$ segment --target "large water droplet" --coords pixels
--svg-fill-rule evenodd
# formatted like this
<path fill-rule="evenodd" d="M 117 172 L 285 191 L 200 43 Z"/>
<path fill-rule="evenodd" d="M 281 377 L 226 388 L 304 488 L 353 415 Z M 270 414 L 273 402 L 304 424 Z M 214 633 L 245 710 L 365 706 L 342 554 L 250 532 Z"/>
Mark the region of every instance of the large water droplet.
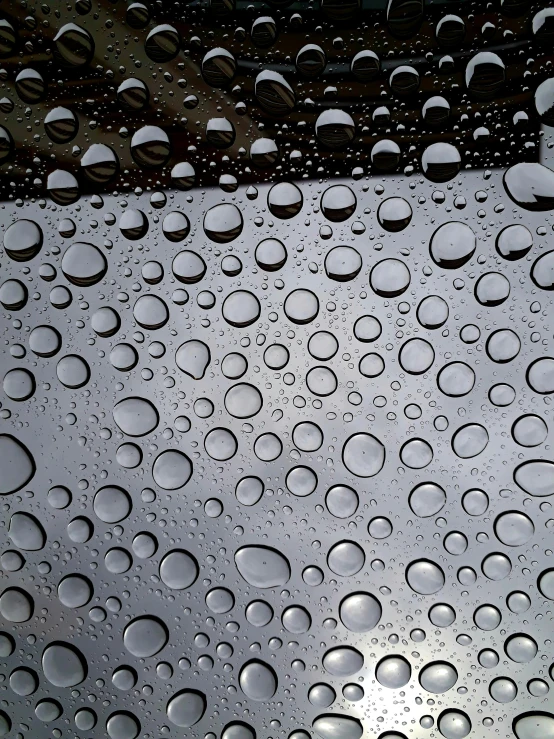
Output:
<path fill-rule="evenodd" d="M 434 594 L 442 589 L 445 583 L 445 578 L 443 570 L 435 563 L 426 559 L 414 560 L 409 564 L 406 570 L 406 580 L 414 592 L 424 595 Z"/>
<path fill-rule="evenodd" d="M 113 413 L 113 417 L 115 422 L 122 432 L 130 436 L 135 437 L 145 436 L 153 431 L 157 427 L 159 420 L 159 415 L 154 405 L 146 399 L 138 397 L 129 397 L 120 401 L 114 406 Z"/>
<path fill-rule="evenodd" d="M 378 664 L 375 671 L 377 681 L 386 688 L 393 689 L 398 689 L 404 686 L 409 682 L 411 675 L 411 665 L 407 660 L 400 656 L 386 656 Z"/>
<path fill-rule="evenodd" d="M 24 623 L 32 618 L 34 610 L 34 601 L 28 593 L 19 588 L 7 588 L 0 596 L 0 614 L 6 621 L 16 623 Z"/>
<path fill-rule="evenodd" d="M 12 436 L 3 433 L 0 437 L 0 495 L 6 495 L 15 493 L 27 484 L 35 474 L 35 462 L 33 457 L 25 445 Z"/>
<path fill-rule="evenodd" d="M 419 681 L 423 689 L 431 693 L 438 694 L 444 693 L 451 689 L 456 684 L 458 677 L 458 673 L 454 666 L 447 662 L 438 661 L 429 663 L 422 668 L 419 675 Z"/>
<path fill-rule="evenodd" d="M 499 515 L 495 521 L 494 526 L 495 533 L 500 542 L 508 546 L 521 546 L 529 541 L 533 536 L 535 529 L 533 522 L 528 516 L 519 511 L 508 511 Z"/>
<path fill-rule="evenodd" d="M 353 280 L 359 273 L 362 267 L 362 258 L 358 251 L 351 247 L 345 246 L 339 246 L 330 250 L 325 257 L 325 269 L 326 273 L 329 278 L 339 282 L 345 282 Z"/>
<path fill-rule="evenodd" d="M 554 172 L 538 162 L 521 162 L 512 166 L 505 172 L 503 180 L 504 186 L 509 197 L 520 207 L 529 211 L 549 211 L 554 209 Z"/>
<path fill-rule="evenodd" d="M 87 664 L 85 658 L 76 647 L 60 642 L 56 642 L 49 645 L 44 651 L 42 657 L 42 667 L 45 678 L 52 684 L 56 686 L 65 688 L 77 685 L 84 681 L 87 675 Z"/>
<path fill-rule="evenodd" d="M 360 671 L 364 664 L 364 657 L 359 651 L 352 647 L 346 646 L 333 648 L 327 651 L 323 658 L 323 666 L 326 671 L 337 677 L 348 677 Z"/>
<path fill-rule="evenodd" d="M 242 690 L 249 699 L 253 700 L 263 702 L 271 699 L 277 690 L 278 684 L 277 676 L 273 669 L 267 664 L 259 660 L 252 660 L 244 665 L 241 669 L 239 675 L 239 683 Z"/>
<path fill-rule="evenodd" d="M 323 739 L 361 739 L 363 732 L 363 727 L 361 723 L 358 719 L 344 715 L 336 714 L 322 715 L 315 719 L 312 725 L 313 730 Z"/>
<path fill-rule="evenodd" d="M 130 622 L 125 628 L 123 634 L 123 642 L 126 649 L 134 656 L 140 658 L 152 657 L 163 649 L 167 642 L 169 637 L 168 631 L 166 626 L 159 618 L 152 616 L 141 616 Z"/>
<path fill-rule="evenodd" d="M 554 715 L 546 712 L 534 711 L 517 716 L 513 722 L 513 731 L 517 739 L 553 739 L 554 735 Z"/>
<path fill-rule="evenodd" d="M 380 472 L 385 462 L 385 448 L 381 441 L 371 434 L 365 433 L 357 433 L 350 437 L 344 444 L 342 455 L 344 465 L 349 472 L 359 477 L 365 478 L 374 476 Z"/>
<path fill-rule="evenodd" d="M 82 287 L 89 287 L 99 282 L 104 276 L 107 270 L 107 263 L 105 258 L 101 251 L 95 246 L 89 243 L 81 242 L 76 242 L 69 247 L 64 253 L 61 264 L 62 270 L 67 279 L 75 285 Z"/>
<path fill-rule="evenodd" d="M 368 593 L 361 592 L 348 594 L 341 602 L 339 609 L 339 615 L 342 623 L 348 630 L 357 633 L 365 633 L 375 628 L 381 618 L 382 612 L 382 606 L 378 599 Z"/>
<path fill-rule="evenodd" d="M 476 248 L 476 238 L 474 233 L 468 225 L 460 222 L 453 221 L 442 225 L 435 231 L 431 239 L 430 246 L 430 253 L 432 258 L 438 266 L 448 269 L 456 269 L 464 265 L 472 256 Z"/>
<path fill-rule="evenodd" d="M 11 517 L 9 522 L 8 535 L 14 545 L 20 549 L 27 551 L 38 551 L 44 547 L 46 540 L 46 534 L 41 524 L 33 515 L 23 512 L 16 512 Z"/>
<path fill-rule="evenodd" d="M 165 490 L 176 490 L 186 485 L 192 475 L 193 468 L 192 463 L 187 455 L 177 450 L 168 450 L 159 454 L 154 463 L 152 469 L 152 475 L 155 482 L 159 487 Z"/>
<path fill-rule="evenodd" d="M 61 603 L 67 607 L 72 608 L 79 608 L 87 604 L 91 599 L 93 595 L 93 587 L 88 579 L 80 575 L 68 575 L 62 579 L 58 585 L 58 597 Z"/>
<path fill-rule="evenodd" d="M 10 225 L 5 231 L 3 241 L 6 254 L 12 259 L 16 261 L 28 261 L 34 258 L 40 252 L 43 242 L 43 233 L 41 228 L 36 222 L 26 219 L 21 219 Z"/>
<path fill-rule="evenodd" d="M 328 553 L 327 562 L 329 569 L 337 575 L 345 577 L 354 575 L 362 569 L 365 563 L 365 554 L 362 548 L 354 542 L 347 541 L 343 541 L 332 546 Z"/>
<path fill-rule="evenodd" d="M 467 715 L 460 711 L 452 709 L 448 709 L 440 714 L 437 724 L 441 735 L 448 739 L 463 739 L 470 734 L 472 727 L 471 721 Z"/>
<path fill-rule="evenodd" d="M 198 691 L 190 689 L 185 689 L 176 694 L 169 700 L 166 710 L 168 719 L 175 725 L 182 728 L 188 728 L 193 726 L 200 721 L 206 710 L 206 698 L 204 694 Z"/>
<path fill-rule="evenodd" d="M 100 489 L 94 496 L 93 507 L 95 513 L 98 518 L 105 523 L 113 524 L 123 520 L 129 515 L 132 507 L 131 499 L 127 492 L 121 488 L 116 486 L 107 486 Z"/>
<path fill-rule="evenodd" d="M 289 562 L 285 555 L 272 548 L 262 546 L 248 545 L 237 550 L 235 554 L 235 564 L 240 574 L 249 585 L 261 588 L 271 588 L 284 585 L 289 580 L 291 573 Z"/>

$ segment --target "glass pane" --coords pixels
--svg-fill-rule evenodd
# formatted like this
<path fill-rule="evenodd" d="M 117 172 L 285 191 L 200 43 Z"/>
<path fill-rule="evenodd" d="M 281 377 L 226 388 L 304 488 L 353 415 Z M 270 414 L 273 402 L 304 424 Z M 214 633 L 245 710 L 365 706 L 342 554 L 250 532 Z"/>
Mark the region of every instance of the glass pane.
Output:
<path fill-rule="evenodd" d="M 473 737 L 553 739 L 551 603 L 554 599 L 553 530 L 554 262 L 554 76 L 554 7 L 513 0 L 485 3 L 388 0 L 122 2 L 80 0 L 66 3 L 0 3 L 1 306 L 0 490 L 4 507 L 0 599 L 0 736 L 231 739 L 458 739 Z"/>

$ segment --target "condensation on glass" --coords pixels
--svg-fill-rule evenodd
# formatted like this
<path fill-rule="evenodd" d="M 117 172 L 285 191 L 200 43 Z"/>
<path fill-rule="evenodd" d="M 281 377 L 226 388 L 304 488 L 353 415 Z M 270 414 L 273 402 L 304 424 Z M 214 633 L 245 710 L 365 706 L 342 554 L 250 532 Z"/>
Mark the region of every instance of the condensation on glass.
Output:
<path fill-rule="evenodd" d="M 553 739 L 554 464 L 553 445 L 554 145 L 554 7 L 517 0 L 494 3 L 352 0 L 164 3 L 78 0 L 70 3 L 4 2 L 0 5 L 0 317 L 1 323 L 0 472 L 3 518 L 0 558 L 0 736 L 231 739 L 462 739 L 466 737 Z"/>

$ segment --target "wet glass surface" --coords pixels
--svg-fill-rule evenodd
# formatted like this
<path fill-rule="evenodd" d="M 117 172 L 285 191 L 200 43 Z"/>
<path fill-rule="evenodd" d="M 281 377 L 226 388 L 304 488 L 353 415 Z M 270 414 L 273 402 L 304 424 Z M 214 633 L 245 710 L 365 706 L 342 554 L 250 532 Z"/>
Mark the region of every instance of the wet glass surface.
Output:
<path fill-rule="evenodd" d="M 1 308 L 0 493 L 3 497 L 0 600 L 0 736 L 234 739 L 462 739 L 466 737 L 553 739 L 553 420 L 554 173 L 552 163 L 554 7 L 510 0 L 495 5 L 405 2 L 235 3 L 78 2 L 64 4 L 0 3 Z"/>

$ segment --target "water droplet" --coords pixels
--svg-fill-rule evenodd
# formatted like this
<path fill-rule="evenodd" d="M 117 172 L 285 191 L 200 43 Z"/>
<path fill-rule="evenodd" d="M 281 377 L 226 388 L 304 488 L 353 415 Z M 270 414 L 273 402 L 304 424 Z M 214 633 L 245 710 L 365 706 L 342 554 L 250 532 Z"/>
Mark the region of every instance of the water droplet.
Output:
<path fill-rule="evenodd" d="M 95 246 L 89 243 L 81 242 L 76 242 L 69 247 L 64 253 L 61 264 L 62 270 L 65 276 L 72 284 L 82 287 L 89 287 L 99 282 L 105 276 L 107 269 L 107 263 L 105 258 L 101 251 Z"/>
<path fill-rule="evenodd" d="M 146 125 L 137 130 L 132 137 L 130 147 L 132 157 L 136 164 L 143 168 L 148 169 L 163 167 L 169 160 L 171 153 L 171 146 L 169 138 L 166 132 L 162 129 L 156 126 Z"/>
<path fill-rule="evenodd" d="M 198 690 L 186 689 L 177 693 L 169 700 L 166 710 L 168 719 L 175 725 L 182 728 L 190 728 L 200 721 L 206 710 L 206 696 Z"/>
<path fill-rule="evenodd" d="M 446 739 L 462 739 L 470 734 L 472 727 L 471 721 L 467 715 L 461 711 L 452 709 L 448 709 L 441 713 L 437 722 L 438 728 L 441 734 Z"/>
<path fill-rule="evenodd" d="M 361 723 L 358 719 L 344 715 L 336 714 L 322 715 L 315 719 L 312 725 L 313 730 L 323 739 L 361 739 L 363 732 L 363 727 Z"/>
<path fill-rule="evenodd" d="M 344 577 L 353 575 L 359 572 L 363 567 L 365 563 L 365 554 L 362 548 L 358 544 L 348 541 L 342 541 L 332 546 L 328 553 L 327 562 L 329 569 L 336 574 Z"/>
<path fill-rule="evenodd" d="M 357 199 L 354 193 L 349 187 L 342 185 L 335 185 L 326 189 L 322 195 L 320 204 L 322 213 L 329 221 L 337 223 L 344 221 L 351 217 L 355 211 L 357 204 Z"/>
<path fill-rule="evenodd" d="M 180 346 L 176 352 L 175 357 L 176 366 L 187 375 L 196 380 L 202 380 L 206 370 L 210 362 L 211 356 L 209 347 L 203 342 L 199 340 L 189 340 Z"/>
<path fill-rule="evenodd" d="M 335 485 L 330 488 L 327 493 L 325 499 L 326 505 L 330 513 L 337 518 L 348 518 L 353 515 L 357 511 L 359 503 L 358 495 L 351 487 L 344 485 Z"/>
<path fill-rule="evenodd" d="M 125 628 L 123 634 L 123 642 L 126 649 L 134 656 L 140 658 L 146 658 L 154 656 L 162 650 L 168 641 L 169 635 L 166 625 L 158 618 L 153 616 L 141 616 L 130 622 Z"/>
<path fill-rule="evenodd" d="M 489 436 L 487 431 L 482 425 L 474 423 L 470 423 L 459 428 L 454 434 L 452 438 L 452 448 L 456 455 L 463 459 L 472 458 L 482 453 L 488 444 L 489 440 Z"/>
<path fill-rule="evenodd" d="M 422 559 L 413 561 L 409 564 L 406 570 L 406 580 L 414 592 L 424 595 L 428 595 L 433 594 L 439 591 L 444 587 L 445 581 L 444 573 L 440 566 L 429 560 Z"/>
<path fill-rule="evenodd" d="M 510 198 L 520 207 L 529 211 L 549 211 L 554 209 L 554 172 L 543 165 L 536 162 L 529 163 L 520 162 L 507 169 L 504 175 L 503 181 L 505 189 Z"/>
<path fill-rule="evenodd" d="M 113 413 L 113 417 L 115 422 L 122 432 L 130 436 L 135 437 L 145 436 L 153 431 L 157 426 L 159 422 L 159 415 L 154 405 L 146 399 L 138 397 L 129 397 L 120 401 L 114 406 Z"/>
<path fill-rule="evenodd" d="M 32 618 L 34 610 L 34 601 L 28 593 L 19 588 L 7 588 L 0 596 L 0 615 L 7 621 L 15 623 L 24 623 Z"/>
<path fill-rule="evenodd" d="M 289 491 L 294 495 L 298 497 L 305 497 L 312 494 L 315 490 L 317 486 L 317 476 L 311 468 L 304 466 L 297 466 L 288 471 L 286 478 L 286 485 Z"/>
<path fill-rule="evenodd" d="M 283 243 L 277 239 L 269 238 L 261 241 L 257 246 L 255 252 L 255 259 L 260 268 L 269 272 L 278 271 L 284 266 L 287 260 L 287 250 Z"/>
<path fill-rule="evenodd" d="M 360 592 L 358 593 L 351 593 L 342 600 L 339 609 L 340 620 L 347 629 L 355 633 L 364 633 L 369 631 L 376 627 L 381 618 L 382 612 L 382 606 L 378 599 L 368 593 Z"/>
<path fill-rule="evenodd" d="M 520 664 L 530 662 L 536 655 L 538 651 L 538 646 L 534 639 L 528 635 L 524 634 L 516 634 L 509 637 L 506 641 L 504 647 L 507 656 L 513 661 Z"/>
<path fill-rule="evenodd" d="M 3 389 L 8 398 L 17 402 L 21 402 L 29 399 L 34 394 L 36 385 L 33 374 L 27 370 L 23 369 L 13 369 L 6 373 L 3 380 Z"/>
<path fill-rule="evenodd" d="M 471 258 L 475 251 L 476 247 L 476 238 L 474 233 L 470 227 L 463 223 L 454 221 L 442 225 L 435 231 L 431 239 L 430 246 L 430 254 L 434 262 L 439 266 L 448 269 L 456 269 L 462 266 Z"/>
<path fill-rule="evenodd" d="M 136 739 L 141 731 L 141 726 L 137 718 L 131 713 L 123 711 L 118 711 L 111 714 L 106 723 L 106 730 L 110 739 Z"/>
<path fill-rule="evenodd" d="M 364 664 L 364 660 L 363 656 L 359 651 L 352 647 L 345 646 L 331 649 L 327 651 L 322 660 L 324 669 L 332 675 L 339 677 L 348 677 L 360 671 Z"/>
<path fill-rule="evenodd" d="M 0 437 L 0 494 L 7 495 L 17 492 L 31 480 L 35 473 L 35 462 L 33 457 L 27 447 L 11 435 L 3 434 Z"/>
<path fill-rule="evenodd" d="M 492 553 L 485 557 L 482 562 L 482 570 L 484 575 L 489 579 L 495 581 L 501 581 L 511 574 L 512 566 L 510 559 L 502 553 Z"/>
<path fill-rule="evenodd" d="M 87 675 L 87 664 L 85 658 L 76 647 L 60 642 L 54 642 L 45 649 L 42 655 L 42 667 L 45 678 L 54 686 L 66 688 L 76 686 L 85 680 Z"/>
<path fill-rule="evenodd" d="M 30 514 L 22 512 L 16 512 L 10 518 L 8 530 L 8 535 L 13 544 L 20 549 L 27 551 L 38 551 L 44 547 L 46 540 L 46 534 L 41 524 L 35 517 Z"/>
<path fill-rule="evenodd" d="M 288 319 L 296 324 L 303 325 L 311 322 L 317 317 L 319 310 L 319 300 L 313 292 L 305 289 L 298 289 L 289 293 L 284 303 L 284 311 Z"/>
<path fill-rule="evenodd" d="M 318 117 L 315 123 L 315 129 L 318 140 L 327 148 L 333 150 L 344 148 L 353 140 L 355 133 L 355 124 L 353 118 L 345 111 L 335 108 L 323 111 Z"/>
<path fill-rule="evenodd" d="M 422 169 L 426 178 L 435 183 L 442 183 L 452 180 L 458 173 L 461 167 L 461 157 L 459 151 L 451 144 L 444 142 L 438 142 L 428 146 L 424 151 L 422 156 L 421 163 Z"/>
<path fill-rule="evenodd" d="M 399 296 L 406 291 L 409 286 L 411 278 L 409 270 L 405 263 L 397 259 L 386 259 L 379 262 L 372 268 L 369 279 L 370 285 L 374 292 L 382 297 L 390 298 Z"/>
<path fill-rule="evenodd" d="M 168 450 L 159 454 L 153 464 L 152 471 L 152 475 L 155 483 L 161 488 L 165 490 L 176 490 L 185 486 L 191 477 L 193 469 L 192 463 L 187 455 L 177 450 Z"/>
<path fill-rule="evenodd" d="M 451 689 L 456 684 L 458 677 L 458 673 L 454 666 L 447 662 L 438 661 L 436 662 L 431 662 L 424 666 L 421 671 L 419 677 L 419 682 L 423 689 L 431 693 L 438 694 L 444 693 Z"/>
<path fill-rule="evenodd" d="M 239 675 L 239 683 L 242 690 L 248 698 L 257 701 L 263 702 L 271 699 L 277 690 L 278 684 L 277 676 L 273 669 L 267 664 L 259 660 L 253 660 L 242 666 Z"/>
<path fill-rule="evenodd" d="M 301 190 L 294 184 L 290 182 L 281 182 L 272 186 L 267 197 L 267 201 L 270 212 L 276 217 L 280 219 L 287 220 L 296 216 L 302 208 L 303 202 L 303 196 Z"/>
<path fill-rule="evenodd" d="M 349 246 L 339 246 L 330 250 L 325 257 L 325 270 L 328 278 L 340 282 L 346 282 L 355 279 L 359 273 L 362 267 L 362 259 L 358 251 Z"/>
<path fill-rule="evenodd" d="M 235 563 L 239 573 L 249 585 L 260 588 L 272 588 L 284 585 L 289 580 L 291 573 L 289 561 L 285 556 L 274 549 L 263 546 L 248 545 L 240 548 L 235 553 Z"/>
<path fill-rule="evenodd" d="M 347 470 L 358 477 L 366 478 L 374 476 L 380 472 L 385 462 L 385 448 L 381 442 L 373 435 L 366 433 L 357 433 L 350 437 L 344 444 L 342 455 L 344 465 Z"/>
<path fill-rule="evenodd" d="M 259 413 L 263 404 L 263 399 L 261 394 L 257 388 L 247 383 L 240 383 L 230 388 L 225 395 L 224 403 L 227 411 L 232 417 L 243 419 L 252 417 Z"/>
<path fill-rule="evenodd" d="M 377 681 L 386 688 L 393 689 L 398 689 L 404 686 L 409 682 L 411 675 L 411 666 L 407 660 L 399 656 L 387 656 L 378 663 L 375 672 Z"/>
<path fill-rule="evenodd" d="M 508 546 L 521 546 L 529 541 L 533 536 L 535 529 L 534 525 L 530 518 L 522 512 L 516 511 L 510 511 L 500 514 L 496 519 L 494 525 L 495 533 L 500 542 Z"/>

